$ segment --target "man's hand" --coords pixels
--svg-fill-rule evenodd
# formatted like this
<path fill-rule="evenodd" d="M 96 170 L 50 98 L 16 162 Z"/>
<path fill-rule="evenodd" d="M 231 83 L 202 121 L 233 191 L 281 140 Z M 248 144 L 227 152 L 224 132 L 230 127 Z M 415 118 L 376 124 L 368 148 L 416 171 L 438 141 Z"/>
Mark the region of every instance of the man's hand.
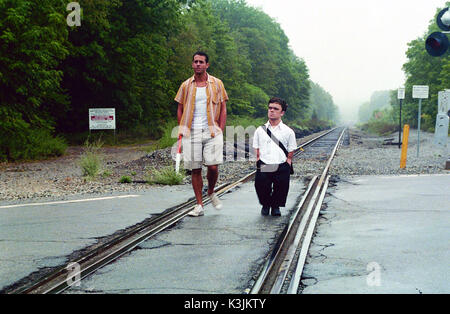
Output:
<path fill-rule="evenodd" d="M 290 152 L 289 152 L 287 156 L 287 160 L 286 160 L 290 166 L 291 164 L 292 166 L 292 160 L 294 153 L 294 151 Z"/>

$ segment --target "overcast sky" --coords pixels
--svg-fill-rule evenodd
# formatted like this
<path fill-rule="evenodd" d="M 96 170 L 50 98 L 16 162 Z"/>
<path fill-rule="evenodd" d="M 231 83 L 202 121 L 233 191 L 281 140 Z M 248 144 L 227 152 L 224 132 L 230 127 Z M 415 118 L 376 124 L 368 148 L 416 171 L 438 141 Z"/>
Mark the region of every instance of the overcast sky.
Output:
<path fill-rule="evenodd" d="M 356 119 L 358 106 L 369 100 L 374 91 L 395 89 L 404 85 L 405 77 L 402 67 L 406 60 L 407 43 L 425 34 L 438 7 L 445 7 L 446 0 L 317 0 L 245 0 L 249 5 L 260 8 L 279 23 L 289 39 L 291 48 L 297 56 L 304 59 L 308 67 L 311 80 L 317 83 L 333 96 L 334 101 L 341 109 L 342 116 L 347 119 Z"/>

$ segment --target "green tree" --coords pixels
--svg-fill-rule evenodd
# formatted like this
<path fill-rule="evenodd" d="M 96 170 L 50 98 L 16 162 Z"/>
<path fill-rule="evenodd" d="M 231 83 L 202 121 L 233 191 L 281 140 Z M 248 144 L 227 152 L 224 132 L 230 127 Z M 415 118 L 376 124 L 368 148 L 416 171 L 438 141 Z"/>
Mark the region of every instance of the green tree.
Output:
<path fill-rule="evenodd" d="M 429 117 L 428 122 L 423 125 L 425 129 L 434 130 L 434 122 L 437 112 L 437 100 L 438 92 L 449 88 L 450 84 L 450 53 L 440 57 L 433 57 L 428 54 L 425 49 L 425 41 L 428 35 L 435 31 L 441 31 L 436 24 L 436 17 L 442 8 L 437 8 L 435 17 L 430 22 L 427 32 L 421 37 L 413 41 L 408 44 L 408 49 L 406 53 L 408 60 L 402 67 L 407 77 L 405 86 L 406 96 L 402 110 L 404 119 L 404 123 L 408 123 L 413 127 L 417 127 L 418 99 L 412 99 L 412 91 L 413 85 L 429 85 L 429 99 L 424 101 L 422 105 L 422 115 Z M 446 2 L 446 7 L 450 6 L 450 2 Z"/>
<path fill-rule="evenodd" d="M 318 83 L 310 82 L 311 86 L 310 99 L 310 106 L 315 114 L 317 119 L 325 121 L 332 121 L 337 122 L 339 117 L 339 112 L 338 107 L 334 104 L 332 96 L 322 88 Z"/>
<path fill-rule="evenodd" d="M 87 109 L 94 107 L 116 107 L 117 127 L 120 132 L 125 130 L 157 138 L 176 116 L 176 106 L 173 99 L 181 83 L 192 75 L 191 63 L 193 52 L 203 50 L 210 55 L 210 73 L 222 79 L 229 94 L 228 111 L 229 115 L 255 118 L 267 116 L 267 100 L 274 96 L 285 98 L 290 106 L 285 117 L 290 120 L 305 119 L 311 115 L 309 73 L 304 60 L 296 56 L 289 46 L 289 41 L 279 24 L 261 10 L 248 6 L 244 0 L 78 0 L 81 7 L 81 26 L 69 27 L 66 23 L 66 0 L 0 0 L 0 131 L 3 136 L 0 140 L 0 159 L 31 158 L 61 153 L 64 149 L 64 142 L 53 134 L 82 134 L 88 130 Z M 317 106 L 316 114 L 322 116 L 321 109 Z M 329 103 L 326 113 L 331 112 Z"/>
<path fill-rule="evenodd" d="M 181 2 L 174 0 L 131 0 L 127 1 L 85 0 L 79 2 L 83 9 L 82 26 L 74 29 L 70 32 L 71 54 L 63 63 L 64 75 L 63 86 L 68 90 L 72 101 L 71 109 L 60 121 L 59 128 L 64 132 L 80 132 L 88 129 L 86 116 L 89 107 L 115 107 L 118 119 L 117 124 L 118 129 L 134 129 L 144 124 L 148 130 L 158 130 L 163 118 L 170 108 L 170 100 L 174 93 L 171 89 L 171 78 L 167 76 L 170 52 L 167 46 L 167 40 L 177 29 Z"/>
<path fill-rule="evenodd" d="M 285 98 L 289 105 L 289 109 L 285 118 L 292 119 L 305 117 L 308 106 L 309 91 L 308 70 L 304 61 L 296 56 L 288 46 L 289 40 L 277 22 L 260 10 L 249 6 L 242 0 L 213 0 L 212 4 L 214 10 L 221 20 L 228 24 L 237 47 L 240 60 L 246 60 L 240 63 L 250 68 L 242 75 L 247 84 L 258 88 L 269 97 L 276 96 Z M 250 102 L 251 107 L 258 108 L 259 104 Z M 244 100 L 249 98 L 243 95 L 239 98 Z M 254 113 L 261 112 L 257 108 Z"/>
<path fill-rule="evenodd" d="M 69 102 L 60 85 L 63 73 L 59 68 L 60 62 L 68 55 L 67 44 L 67 29 L 66 20 L 64 15 L 66 3 L 60 0 L 44 0 L 39 2 L 22 0 L 1 0 L 0 5 L 0 131 L 2 135 L 0 139 L 0 159 L 33 158 L 37 156 L 62 153 L 59 148 L 54 151 L 48 145 L 52 140 L 52 133 L 54 129 L 54 121 L 52 113 L 62 111 Z"/>

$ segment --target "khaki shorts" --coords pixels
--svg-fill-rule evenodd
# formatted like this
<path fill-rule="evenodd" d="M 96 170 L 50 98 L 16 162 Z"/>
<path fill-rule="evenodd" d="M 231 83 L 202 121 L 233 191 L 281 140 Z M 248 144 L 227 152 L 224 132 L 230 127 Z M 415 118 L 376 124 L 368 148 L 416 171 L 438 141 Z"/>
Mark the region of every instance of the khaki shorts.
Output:
<path fill-rule="evenodd" d="M 189 170 L 202 168 L 203 164 L 207 166 L 214 165 L 218 165 L 223 163 L 223 134 L 221 133 L 215 135 L 215 137 L 211 137 L 209 129 L 192 129 L 190 136 L 182 138 L 184 168 Z"/>

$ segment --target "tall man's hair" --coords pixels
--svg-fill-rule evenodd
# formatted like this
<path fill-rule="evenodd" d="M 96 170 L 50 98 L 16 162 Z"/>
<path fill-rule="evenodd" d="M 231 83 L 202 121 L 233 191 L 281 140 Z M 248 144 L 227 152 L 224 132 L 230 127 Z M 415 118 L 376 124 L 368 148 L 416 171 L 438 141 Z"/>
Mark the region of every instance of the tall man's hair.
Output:
<path fill-rule="evenodd" d="M 288 105 L 285 100 L 284 100 L 281 98 L 277 97 L 273 97 L 269 100 L 268 104 L 274 103 L 278 103 L 282 107 L 282 111 L 286 112 L 287 110 Z"/>
<path fill-rule="evenodd" d="M 206 63 L 209 63 L 209 57 L 206 53 L 201 51 L 197 51 L 193 56 L 192 58 L 193 60 L 196 55 L 204 56 L 205 58 Z"/>

